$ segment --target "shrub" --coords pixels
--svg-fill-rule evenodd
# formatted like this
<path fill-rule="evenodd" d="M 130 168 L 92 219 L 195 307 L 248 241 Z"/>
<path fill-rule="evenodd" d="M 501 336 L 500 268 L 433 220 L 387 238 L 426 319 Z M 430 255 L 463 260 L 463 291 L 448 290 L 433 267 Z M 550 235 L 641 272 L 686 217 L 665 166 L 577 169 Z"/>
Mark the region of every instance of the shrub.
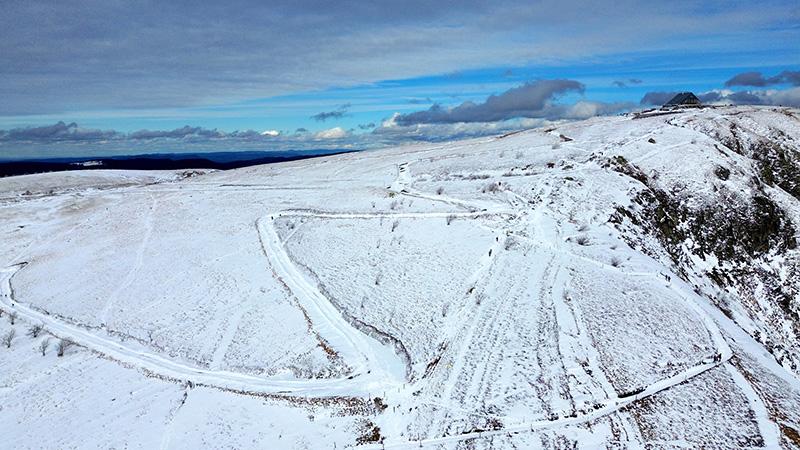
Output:
<path fill-rule="evenodd" d="M 721 166 L 717 166 L 714 170 L 715 175 L 720 179 L 724 181 L 729 179 L 730 175 L 730 170 L 726 168 Z"/>
<path fill-rule="evenodd" d="M 64 356 L 65 352 L 74 344 L 70 341 L 65 339 L 61 339 L 57 345 L 56 350 L 57 348 L 57 356 L 60 357 Z"/>
<path fill-rule="evenodd" d="M 504 245 L 504 249 L 507 251 L 512 249 L 516 247 L 518 243 L 515 237 L 513 236 L 508 236 L 505 241 Z"/>
<path fill-rule="evenodd" d="M 10 348 L 11 345 L 13 340 L 16 335 L 16 331 L 12 329 L 7 333 L 0 339 L 0 342 L 8 348 Z"/>
<path fill-rule="evenodd" d="M 451 214 L 447 216 L 446 221 L 447 225 L 450 225 L 452 221 L 456 219 L 456 215 L 455 214 Z"/>
<path fill-rule="evenodd" d="M 39 349 L 41 352 L 44 357 L 51 341 L 51 338 L 48 337 L 41 342 L 39 346 Z"/>
<path fill-rule="evenodd" d="M 35 324 L 30 327 L 28 332 L 29 336 L 33 338 L 37 338 L 39 335 L 44 329 L 44 324 Z"/>
<path fill-rule="evenodd" d="M 486 192 L 493 193 L 497 192 L 500 190 L 498 184 L 494 182 L 492 182 L 483 187 L 482 193 L 488 193 Z"/>
<path fill-rule="evenodd" d="M 589 240 L 588 236 L 583 235 L 576 237 L 576 241 L 579 245 L 583 246 L 588 245 L 589 241 Z"/>
<path fill-rule="evenodd" d="M 391 230 L 393 233 L 399 225 L 400 221 L 401 220 L 397 219 L 393 222 Z"/>
<path fill-rule="evenodd" d="M 17 318 L 18 317 L 18 313 L 15 311 L 16 312 L 12 312 L 9 316 L 9 318 L 11 325 L 14 325 Z"/>
<path fill-rule="evenodd" d="M 444 190 L 444 188 L 445 187 L 441 186 L 436 189 L 436 194 L 439 195 L 443 194 Z"/>
<path fill-rule="evenodd" d="M 618 267 L 620 266 L 622 262 L 619 258 L 615 257 L 613 257 L 611 261 L 611 265 L 614 267 Z"/>
<path fill-rule="evenodd" d="M 380 428 L 372 422 L 364 420 L 366 422 L 361 424 L 360 431 L 361 435 L 357 437 L 356 442 L 359 445 L 371 443 L 383 442 L 384 438 L 380 433 Z"/>

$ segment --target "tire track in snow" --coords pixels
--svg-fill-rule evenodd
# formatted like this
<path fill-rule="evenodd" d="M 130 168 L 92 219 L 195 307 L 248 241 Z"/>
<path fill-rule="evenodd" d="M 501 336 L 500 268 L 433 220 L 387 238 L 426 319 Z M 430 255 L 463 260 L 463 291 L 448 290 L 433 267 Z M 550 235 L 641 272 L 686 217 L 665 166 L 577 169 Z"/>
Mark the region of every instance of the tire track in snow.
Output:
<path fill-rule="evenodd" d="M 181 409 L 184 405 L 188 397 L 189 392 L 191 388 L 188 384 L 185 389 L 184 394 L 179 403 L 176 407 L 170 410 L 160 444 L 160 450 L 166 450 L 170 448 L 170 444 L 172 436 L 172 430 L 175 419 Z"/>
<path fill-rule="evenodd" d="M 564 272 L 564 267 L 559 260 L 559 255 L 555 254 L 553 262 L 556 266 L 552 284 L 552 297 L 559 329 L 559 346 L 565 371 L 574 378 L 577 384 L 574 388 L 583 392 L 570 392 L 576 409 L 589 410 L 594 399 L 608 397 L 616 392 L 602 370 L 596 363 L 599 359 L 598 351 L 590 341 L 587 335 L 586 329 L 580 318 L 579 307 L 566 303 L 565 288 L 567 281 L 567 276 Z"/>
<path fill-rule="evenodd" d="M 120 284 L 110 295 L 105 306 L 99 315 L 99 321 L 104 328 L 107 322 L 109 313 L 115 304 L 120 294 L 129 288 L 143 264 L 143 255 L 148 246 L 154 228 L 153 219 L 153 215 L 158 204 L 158 200 L 151 194 L 152 203 L 144 223 L 145 232 L 140 244 L 137 249 L 136 254 L 136 259 L 134 265 Z"/>
<path fill-rule="evenodd" d="M 629 405 L 687 381 L 725 362 L 721 362 L 705 363 L 687 369 L 673 376 L 650 385 L 643 389 L 640 393 L 626 397 L 613 397 L 597 403 L 598 408 L 588 412 L 578 412 L 572 417 L 562 417 L 552 420 L 541 420 L 505 427 L 501 429 L 467 433 L 459 435 L 413 441 L 392 442 L 359 446 L 359 448 L 413 448 L 429 444 L 441 444 L 454 443 L 465 440 L 505 435 L 509 436 L 524 433 L 586 423 L 617 412 Z"/>
<path fill-rule="evenodd" d="M 537 238 L 533 239 L 523 236 L 517 236 L 522 239 L 547 248 L 561 254 L 593 265 L 603 270 L 615 271 L 630 277 L 646 277 L 666 283 L 695 313 L 703 322 L 705 327 L 721 356 L 722 361 L 727 361 L 732 355 L 732 351 L 723 337 L 719 328 L 713 319 L 709 316 L 696 299 L 696 295 L 690 287 L 676 276 L 668 281 L 663 280 L 656 271 L 650 272 L 628 272 L 617 267 L 600 262 L 585 256 L 576 254 L 562 248 L 554 243 L 561 242 L 561 237 L 554 220 L 545 217 L 539 208 L 533 214 L 533 222 L 537 230 Z M 545 229 L 545 221 L 554 230 L 548 233 Z"/>
<path fill-rule="evenodd" d="M 367 445 L 363 448 L 400 448 L 426 444 L 441 444 L 469 439 L 524 432 L 558 427 L 567 425 L 584 423 L 618 411 L 631 403 L 650 396 L 688 380 L 729 360 L 732 355 L 731 349 L 723 338 L 719 329 L 714 322 L 696 301 L 684 292 L 685 287 L 669 283 L 674 288 L 703 321 L 706 328 L 719 351 L 720 360 L 700 364 L 645 387 L 635 395 L 623 397 L 616 395 L 605 400 L 595 400 L 591 408 L 573 411 L 570 417 L 565 417 L 563 412 L 554 420 L 544 420 L 506 427 L 499 430 L 462 434 L 462 435 L 377 445 Z M 516 236 L 554 251 L 554 260 L 558 254 L 586 261 L 605 270 L 617 269 L 594 260 L 562 249 L 550 242 L 560 242 L 560 231 L 558 225 L 554 223 L 552 232 L 548 233 L 542 225 L 544 217 L 541 210 L 542 204 L 534 210 L 531 220 L 536 227 L 538 239 L 533 239 L 511 232 L 510 235 Z M 406 185 L 408 178 L 407 172 L 408 162 L 398 166 L 398 178 L 390 188 L 396 189 L 398 193 L 461 206 L 474 210 L 474 205 L 469 205 L 459 200 L 452 202 L 445 198 L 409 192 Z M 600 383 L 600 388 L 610 393 L 616 392 L 603 374 L 600 380 L 594 380 Z M 526 199 L 509 190 L 508 194 L 522 201 L 523 205 L 529 204 Z M 657 277 L 656 273 L 637 273 L 627 275 Z M 520 213 L 519 209 L 507 212 L 504 207 L 502 213 Z M 513 206 L 519 207 L 518 203 L 512 202 Z M 576 316 L 572 316 L 578 326 Z M 584 351 L 592 352 L 585 347 Z M 562 320 L 567 317 L 562 314 Z M 595 354 L 597 350 L 592 347 Z M 558 331 L 563 334 L 563 330 Z"/>
<path fill-rule="evenodd" d="M 585 423 L 616 412 L 632 403 L 648 397 L 682 383 L 728 361 L 733 356 L 730 348 L 713 320 L 691 296 L 684 291 L 689 287 L 670 282 L 672 287 L 696 313 L 703 321 L 707 330 L 718 349 L 719 360 L 706 362 L 686 369 L 672 376 L 648 385 L 635 395 L 623 397 L 616 395 L 605 400 L 596 401 L 592 406 L 593 410 L 576 410 L 571 417 L 561 416 L 553 420 L 543 420 L 517 425 L 510 426 L 497 430 L 468 433 L 460 435 L 414 441 L 395 442 L 378 445 L 367 445 L 362 448 L 410 448 L 427 444 L 442 444 L 458 442 L 469 439 L 516 434 Z M 558 241 L 560 233 L 555 225 L 555 234 L 548 234 L 542 227 L 542 211 L 538 208 L 534 213 L 533 221 L 537 228 L 538 240 L 512 234 L 547 248 L 556 253 L 587 261 L 606 270 L 616 269 L 599 262 L 561 249 L 549 243 Z M 657 273 L 636 273 L 631 275 L 658 278 Z M 547 235 L 556 239 L 546 239 Z"/>

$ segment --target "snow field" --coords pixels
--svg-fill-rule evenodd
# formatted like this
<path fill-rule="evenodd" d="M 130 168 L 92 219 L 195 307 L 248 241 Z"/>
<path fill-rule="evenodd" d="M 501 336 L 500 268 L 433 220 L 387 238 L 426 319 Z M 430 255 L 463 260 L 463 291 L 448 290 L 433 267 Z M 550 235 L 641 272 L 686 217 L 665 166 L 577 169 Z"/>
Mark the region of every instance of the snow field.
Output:
<path fill-rule="evenodd" d="M 86 346 L 72 348 L 64 358 L 36 355 L 37 341 L 20 333 L 11 349 L 1 349 L 0 423 L 12 431 L 14 448 L 31 448 L 39 442 L 20 425 L 38 415 L 65 435 L 46 438 L 45 447 L 70 447 L 81 439 L 98 446 L 181 448 L 213 447 L 328 448 L 365 443 L 375 430 L 386 447 L 491 448 L 603 448 L 768 447 L 797 445 L 799 385 L 750 335 L 778 317 L 771 306 L 760 309 L 764 286 L 754 288 L 752 299 L 730 295 L 738 325 L 713 305 L 715 288 L 703 275 L 722 262 L 693 255 L 685 282 L 659 241 L 608 222 L 617 207 L 636 208 L 631 199 L 648 186 L 618 170 L 623 159 L 646 175 L 651 186 L 680 194 L 687 205 L 699 206 L 716 201 L 721 192 L 749 199 L 752 162 L 717 145 L 716 136 L 735 126 L 753 136 L 797 128 L 795 118 L 754 108 L 739 118 L 709 109 L 646 119 L 602 118 L 504 137 L 358 153 L 205 175 L 177 182 L 160 174 L 124 180 L 109 174 L 67 182 L 68 189 L 23 196 L 23 181 L 1 191 L 4 311 L 18 310 L 21 322 L 45 321 L 49 330 Z M 785 258 L 761 261 L 766 270 L 785 269 Z M 732 171 L 727 181 L 713 171 L 723 165 Z M 124 409 L 116 405 L 126 392 L 131 393 Z M 66 381 L 52 387 L 51 373 Z M 0 333 L 12 327 L 3 315 Z M 786 205 L 794 200 L 775 191 Z M 781 321 L 780 334 L 792 329 Z"/>
<path fill-rule="evenodd" d="M 57 357 L 55 347 L 57 339 L 46 333 L 35 339 L 25 335 L 29 324 L 19 320 L 12 327 L 4 315 L 0 321 L 0 334 L 15 328 L 17 336 L 11 347 L 0 354 L 0 398 L 0 429 L 4 430 L 1 447 L 18 449 L 37 448 L 83 448 L 87 446 L 104 448 L 185 449 L 231 446 L 239 448 L 311 448 L 320 443 L 341 448 L 353 442 L 353 436 L 361 431 L 360 417 L 333 402 L 329 407 L 294 407 L 286 400 L 238 395 L 205 387 L 193 387 L 162 380 L 115 361 L 101 358 L 79 346 L 71 346 L 62 358 Z M 39 345 L 49 337 L 52 342 L 44 357 L 40 354 Z"/>
<path fill-rule="evenodd" d="M 479 260 L 495 240 L 492 233 L 470 225 L 470 219 L 453 220 L 449 226 L 443 217 L 398 218 L 386 217 L 356 220 L 341 219 L 307 220 L 299 226 L 286 243 L 288 251 L 296 264 L 309 270 L 339 308 L 348 311 L 358 319 L 388 333 L 403 342 L 410 355 L 414 379 L 424 375 L 425 366 L 434 360 L 441 337 L 449 322 L 448 314 L 457 312 L 467 304 L 470 286 L 467 282 L 476 266 L 465 262 Z"/>

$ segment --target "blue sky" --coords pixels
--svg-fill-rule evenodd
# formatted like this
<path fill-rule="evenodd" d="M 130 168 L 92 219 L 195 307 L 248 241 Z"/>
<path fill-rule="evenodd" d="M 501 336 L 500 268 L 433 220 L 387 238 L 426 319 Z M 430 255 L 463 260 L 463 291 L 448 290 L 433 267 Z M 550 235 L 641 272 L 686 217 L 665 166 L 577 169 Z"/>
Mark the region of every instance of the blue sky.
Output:
<path fill-rule="evenodd" d="M 352 149 L 373 148 L 419 141 L 439 141 L 501 133 L 550 123 L 647 107 L 673 92 L 691 90 L 708 103 L 752 103 L 800 107 L 800 6 L 796 1 L 561 1 L 508 1 L 491 5 L 484 1 L 328 2 L 318 0 L 195 2 L 39 1 L 6 0 L 0 11 L 0 159 L 11 159 L 144 153 L 329 148 Z"/>

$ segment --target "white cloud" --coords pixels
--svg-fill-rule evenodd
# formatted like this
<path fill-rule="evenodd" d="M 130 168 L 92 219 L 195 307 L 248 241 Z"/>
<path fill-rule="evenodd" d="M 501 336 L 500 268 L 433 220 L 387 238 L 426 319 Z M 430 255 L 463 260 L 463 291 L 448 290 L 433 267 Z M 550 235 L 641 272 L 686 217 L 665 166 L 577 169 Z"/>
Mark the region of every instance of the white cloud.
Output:
<path fill-rule="evenodd" d="M 346 138 L 352 134 L 345 130 L 341 127 L 338 126 L 331 129 L 318 131 L 319 132 L 312 133 L 312 135 L 315 139 L 324 140 L 334 140 Z"/>
<path fill-rule="evenodd" d="M 734 91 L 726 89 L 718 90 L 716 89 L 698 94 L 698 98 L 706 104 L 739 104 L 785 106 L 800 107 L 800 87 L 795 87 L 783 90 L 770 89 L 764 90 Z"/>
<path fill-rule="evenodd" d="M 800 107 L 800 87 L 793 88 L 781 91 L 778 91 L 771 95 L 773 103 L 771 104 L 775 104 L 787 106 Z"/>
<path fill-rule="evenodd" d="M 395 145 L 410 142 L 424 141 L 437 142 L 464 139 L 485 136 L 489 136 L 538 127 L 548 122 L 543 119 L 525 119 L 508 121 L 488 122 L 429 123 L 425 124 L 402 125 L 396 120 L 401 114 L 396 114 L 391 118 L 386 120 L 369 135 L 371 140 L 376 140 L 385 145 Z"/>
<path fill-rule="evenodd" d="M 561 118 L 573 120 L 581 120 L 600 115 L 616 114 L 624 110 L 634 108 L 637 104 L 630 102 L 621 102 L 609 103 L 592 101 L 580 100 L 568 108 L 563 114 Z"/>

